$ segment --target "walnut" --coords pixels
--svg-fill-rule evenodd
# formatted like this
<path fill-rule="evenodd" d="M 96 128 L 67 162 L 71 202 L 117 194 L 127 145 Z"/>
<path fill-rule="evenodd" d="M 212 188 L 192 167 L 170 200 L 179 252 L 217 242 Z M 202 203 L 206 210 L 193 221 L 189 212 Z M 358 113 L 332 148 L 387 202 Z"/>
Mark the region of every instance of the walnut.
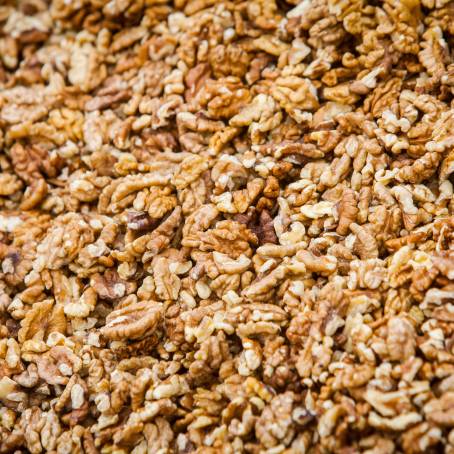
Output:
<path fill-rule="evenodd" d="M 197 96 L 196 100 L 199 105 L 206 108 L 210 117 L 216 119 L 229 118 L 235 115 L 247 104 L 250 99 L 250 91 L 242 84 L 240 79 L 231 76 L 215 80 L 208 79 L 206 83 Z M 232 68 L 236 68 L 235 64 Z"/>
<path fill-rule="evenodd" d="M 202 174 L 202 178 L 198 180 L 193 183 L 187 188 L 179 191 L 178 198 L 182 204 L 182 208 L 183 214 L 187 216 L 194 212 L 204 204 L 208 203 L 209 199 L 209 194 L 211 193 L 212 183 L 208 178 L 208 171 Z"/>
<path fill-rule="evenodd" d="M 251 134 L 252 142 L 257 143 L 261 140 L 260 135 L 272 129 L 282 122 L 282 114 L 278 108 L 273 98 L 264 94 L 259 94 L 253 99 L 251 104 L 243 108 L 238 114 L 231 118 L 229 124 L 235 127 L 248 126 Z"/>
<path fill-rule="evenodd" d="M 104 188 L 99 198 L 99 202 L 98 206 L 101 212 L 118 212 L 134 202 L 135 193 L 146 188 L 152 188 L 155 186 L 163 186 L 170 180 L 168 175 L 163 176 L 155 173 L 150 173 L 146 176 L 138 175 L 133 175 L 117 180 Z M 165 166 L 160 166 L 162 172 L 166 173 Z M 147 197 L 145 193 L 143 197 Z"/>
<path fill-rule="evenodd" d="M 392 189 L 392 193 L 397 199 L 401 208 L 403 221 L 405 227 L 408 231 L 412 231 L 419 222 L 419 212 L 414 204 L 412 194 L 408 189 L 403 186 L 397 186 Z"/>
<path fill-rule="evenodd" d="M 42 413 L 40 409 L 36 407 L 25 410 L 21 416 L 19 423 L 20 428 L 23 433 L 24 443 L 26 447 L 30 452 L 34 453 L 38 453 L 42 451 L 42 446 L 40 438 L 40 433 L 44 425 L 44 419 Z"/>
<path fill-rule="evenodd" d="M 58 417 L 54 411 L 48 411 L 45 415 L 45 423 L 41 431 L 41 442 L 44 449 L 49 450 L 56 448 L 58 438 L 62 431 L 61 425 L 58 419 Z"/>
<path fill-rule="evenodd" d="M 267 407 L 266 406 L 256 424 L 256 433 L 257 437 L 264 446 L 268 448 L 275 446 L 281 443 L 289 443 L 295 435 L 295 423 L 292 418 L 292 414 L 294 403 L 294 396 L 292 392 L 287 392 L 273 398 Z"/>
<path fill-rule="evenodd" d="M 222 155 L 215 165 L 213 167 L 211 171 L 211 178 L 214 182 L 217 190 L 229 189 L 231 190 L 236 189 L 241 185 L 247 181 L 248 175 L 247 170 L 241 162 L 237 158 L 226 155 Z"/>
<path fill-rule="evenodd" d="M 199 240 L 199 248 L 203 251 L 215 251 L 227 254 L 234 258 L 238 258 L 242 253 L 249 257 L 252 253 L 252 251 L 249 244 L 257 244 L 257 237 L 248 229 L 244 225 L 237 222 L 225 220 L 217 223 L 216 224 L 215 228 L 207 230 L 206 232 L 200 232 L 198 236 Z"/>
<path fill-rule="evenodd" d="M 71 54 L 70 67 L 68 74 L 69 81 L 74 85 L 87 92 L 95 88 L 100 85 L 107 75 L 107 71 L 103 61 L 103 56 L 88 42 L 80 46 L 75 46 Z"/>
<path fill-rule="evenodd" d="M 34 180 L 43 178 L 42 173 L 51 177 L 57 176 L 56 175 L 61 163 L 58 160 L 58 158 L 50 158 L 46 149 L 37 146 L 25 148 L 17 142 L 11 149 L 10 151 L 15 172 L 28 184 L 32 184 Z"/>
<path fill-rule="evenodd" d="M 412 404 L 406 391 L 382 392 L 373 388 L 367 388 L 364 398 L 373 408 L 375 410 L 384 416 L 390 417 L 398 415 L 400 413 L 408 411 L 412 409 Z"/>
<path fill-rule="evenodd" d="M 18 334 L 19 341 L 23 343 L 27 340 L 31 339 L 42 340 L 46 340 L 51 333 L 58 332 L 64 334 L 66 330 L 66 321 L 62 305 L 54 304 L 52 300 L 47 300 L 40 302 L 34 303 L 31 309 L 29 309 L 21 322 L 21 328 Z"/>
<path fill-rule="evenodd" d="M 85 244 L 94 242 L 93 231 L 81 215 L 73 213 L 69 213 L 59 217 L 58 221 L 52 227 L 37 248 L 37 255 L 33 265 L 35 270 L 41 270 L 45 267 L 49 267 L 49 269 L 57 269 L 72 261 Z"/>
<path fill-rule="evenodd" d="M 9 196 L 20 190 L 23 186 L 21 182 L 18 177 L 12 174 L 2 173 L 0 176 L 0 196 Z"/>
<path fill-rule="evenodd" d="M 443 160 L 440 167 L 439 177 L 441 181 L 444 181 L 454 170 L 454 152 L 451 150 Z"/>
<path fill-rule="evenodd" d="M 379 259 L 369 259 L 365 260 L 352 260 L 350 263 L 350 269 L 349 276 L 356 285 L 361 288 L 376 289 L 382 284 L 386 277 L 387 271 L 384 267 L 384 262 Z"/>
<path fill-rule="evenodd" d="M 54 109 L 49 112 L 49 117 L 48 121 L 55 129 L 57 133 L 61 133 L 66 139 L 68 142 L 61 148 L 65 148 L 69 141 L 76 142 L 83 138 L 83 125 L 84 119 L 82 114 L 80 111 L 63 107 L 60 109 Z M 67 148 L 72 149 L 71 145 Z M 70 150 L 68 154 L 72 154 Z"/>
<path fill-rule="evenodd" d="M 377 258 L 379 253 L 377 243 L 375 239 L 372 234 L 367 231 L 365 227 L 362 227 L 355 223 L 350 224 L 351 231 L 356 235 L 355 249 L 362 260 Z"/>
<path fill-rule="evenodd" d="M 368 421 L 371 426 L 383 430 L 402 431 L 418 423 L 422 420 L 422 416 L 415 412 L 411 412 L 396 416 L 392 418 L 386 418 L 382 417 L 375 412 L 371 412 Z"/>
<path fill-rule="evenodd" d="M 282 17 L 279 15 L 277 6 L 275 1 L 267 2 L 260 0 L 250 2 L 247 9 L 250 20 L 254 22 L 257 27 L 268 30 L 276 29 Z"/>
<path fill-rule="evenodd" d="M 93 289 L 100 298 L 112 301 L 116 300 L 132 293 L 135 289 L 135 285 L 120 278 L 117 271 L 108 269 L 103 275 L 95 274 L 91 279 L 90 283 Z"/>
<path fill-rule="evenodd" d="M 130 302 L 125 300 L 114 311 L 110 313 L 106 319 L 106 325 L 101 328 L 101 333 L 109 339 L 113 340 L 130 339 L 139 339 L 144 336 L 152 334 L 157 329 L 162 317 L 162 305 L 152 301 Z"/>
<path fill-rule="evenodd" d="M 286 276 L 286 268 L 283 266 L 279 266 L 269 273 L 269 274 L 248 286 L 242 293 L 246 298 L 253 300 L 258 297 L 268 295 L 270 291 L 274 289 Z"/>
<path fill-rule="evenodd" d="M 189 70 L 185 77 L 185 82 L 188 88 L 185 92 L 185 98 L 189 101 L 193 99 L 197 94 L 209 77 L 210 76 L 208 65 L 205 63 L 200 63 L 194 67 Z"/>
<path fill-rule="evenodd" d="M 282 53 L 286 52 L 290 46 L 286 43 L 282 41 L 276 36 L 270 35 L 265 34 L 254 40 L 253 43 L 256 49 L 263 51 L 271 55 L 278 56 Z"/>
<path fill-rule="evenodd" d="M 454 422 L 453 402 L 454 396 L 453 392 L 446 392 L 438 399 L 433 399 L 428 402 L 424 407 L 424 411 L 427 416 L 427 418 L 430 422 L 444 426 L 452 426 Z"/>
<path fill-rule="evenodd" d="M 88 403 L 86 399 L 88 393 L 88 389 L 86 384 L 79 376 L 75 374 L 69 380 L 63 392 L 54 406 L 54 410 L 59 414 L 69 407 L 71 411 L 62 416 L 62 420 L 66 422 L 71 426 L 75 425 L 86 417 L 88 412 Z"/>
<path fill-rule="evenodd" d="M 125 251 L 113 251 L 112 255 L 120 261 L 132 262 L 137 257 L 141 257 L 144 262 L 151 260 L 153 257 L 168 246 L 179 225 L 181 217 L 181 207 L 177 206 L 167 218 L 152 232 L 148 234 L 140 236 L 136 239 L 126 244 Z"/>
<path fill-rule="evenodd" d="M 359 95 L 356 94 L 350 91 L 349 83 L 342 83 L 332 87 L 325 87 L 323 90 L 323 97 L 328 100 L 334 102 L 348 105 L 353 104 L 359 99 Z"/>
<path fill-rule="evenodd" d="M 244 318 L 245 323 L 240 323 L 236 331 L 237 335 L 242 338 L 261 337 L 259 336 L 275 335 L 286 325 L 287 317 L 286 313 L 279 307 L 271 304 L 257 303 L 250 303 L 252 304 L 242 306 L 241 320 Z"/>
<path fill-rule="evenodd" d="M 113 37 L 113 41 L 111 47 L 111 51 L 115 53 L 116 52 L 124 48 L 129 46 L 142 38 L 146 35 L 146 30 L 141 27 L 133 27 L 126 30 L 124 30 L 118 33 Z"/>
<path fill-rule="evenodd" d="M 209 62 L 214 75 L 218 79 L 219 79 L 225 76 L 233 76 L 240 77 L 244 76 L 247 71 L 250 59 L 250 55 L 239 46 L 235 44 L 226 46 L 220 44 L 213 48 L 213 49 L 209 54 Z"/>
<path fill-rule="evenodd" d="M 144 432 L 145 438 L 147 442 L 147 450 L 151 452 L 169 449 L 171 448 L 174 435 L 171 426 L 167 420 L 161 417 L 157 417 L 153 423 L 149 423 L 145 424 L 144 428 Z"/>
<path fill-rule="evenodd" d="M 99 96 L 91 99 L 85 103 L 85 110 L 88 111 L 102 110 L 107 108 L 115 104 L 123 101 L 127 101 L 130 97 L 130 93 L 127 90 L 123 90 L 116 93 Z"/>
<path fill-rule="evenodd" d="M 293 119 L 299 123 L 306 120 L 305 113 L 317 110 L 319 106 L 316 88 L 312 84 L 309 79 L 302 79 L 295 76 L 277 78 L 275 82 L 276 84 L 271 91 L 271 95 L 278 101 L 281 106 Z"/>
<path fill-rule="evenodd" d="M 347 154 L 343 154 L 341 158 L 335 158 L 332 163 L 328 168 L 324 169 L 320 176 L 320 185 L 328 187 L 332 187 L 336 186 L 346 173 L 349 171 L 351 163 L 351 158 Z"/>
<path fill-rule="evenodd" d="M 54 346 L 47 352 L 40 356 L 36 359 L 37 369 L 39 377 L 49 384 L 54 385 L 61 385 L 65 384 L 69 381 L 68 377 L 79 371 L 82 365 L 82 361 L 69 348 L 62 346 Z"/>
<path fill-rule="evenodd" d="M 39 382 L 39 378 L 36 365 L 31 363 L 24 372 L 18 375 L 14 376 L 14 381 L 20 385 L 27 388 L 32 388 L 36 386 Z"/>
<path fill-rule="evenodd" d="M 177 300 L 181 286 L 181 283 L 179 278 L 170 271 L 170 261 L 163 257 L 159 257 L 154 260 L 153 267 L 153 273 L 156 289 L 156 293 L 161 300 Z"/>
<path fill-rule="evenodd" d="M 335 378 L 333 385 L 334 389 L 339 389 L 345 387 L 352 388 L 362 386 L 368 383 L 372 378 L 374 374 L 374 369 L 372 366 L 365 364 L 366 365 L 352 366 L 348 366 L 341 370 Z"/>
<path fill-rule="evenodd" d="M 211 336 L 202 342 L 199 348 L 194 355 L 195 360 L 191 365 L 189 369 L 189 376 L 191 381 L 198 384 L 204 383 L 208 378 L 208 382 L 212 375 L 222 366 L 223 362 L 228 360 L 230 356 L 225 334 L 221 331 L 215 336 Z"/>
<path fill-rule="evenodd" d="M 389 355 L 391 360 L 404 361 L 415 354 L 416 334 L 413 326 L 410 321 L 402 317 L 394 317 L 389 320 L 387 327 L 388 328 L 387 343 Z"/>
<path fill-rule="evenodd" d="M 219 212 L 214 205 L 208 204 L 202 206 L 185 219 L 185 224 L 183 228 L 183 237 L 182 244 L 186 247 L 197 247 L 199 244 L 199 233 L 208 229 L 212 223 L 218 216 Z"/>
<path fill-rule="evenodd" d="M 260 344 L 252 339 L 248 339 L 244 338 L 242 341 L 244 349 L 241 355 L 238 360 L 238 371 L 241 375 L 246 376 L 250 375 L 261 365 L 262 361 L 262 352 Z"/>
<path fill-rule="evenodd" d="M 410 453 L 423 453 L 428 447 L 435 446 L 441 441 L 441 430 L 426 422 L 423 422 L 411 428 L 401 436 L 403 439 L 402 443 L 403 449 Z"/>
<path fill-rule="evenodd" d="M 233 193 L 224 193 L 218 196 L 213 197 L 212 199 L 215 203 L 220 212 L 236 213 L 245 213 L 258 197 L 262 191 L 264 186 L 263 180 L 257 178 L 247 183 L 246 189 L 234 191 Z"/>
<path fill-rule="evenodd" d="M 173 179 L 173 183 L 177 189 L 183 189 L 193 182 L 197 180 L 200 175 L 208 168 L 208 162 L 200 156 L 194 155 L 190 155 L 185 158 L 181 164 L 178 172 L 174 175 Z"/>
<path fill-rule="evenodd" d="M 173 193 L 172 188 L 168 187 L 160 188 L 162 187 L 152 187 L 140 192 L 134 202 L 133 206 L 139 210 L 147 210 L 150 217 L 155 220 L 162 218 L 165 214 L 174 209 L 177 203 L 177 198 Z"/>
<path fill-rule="evenodd" d="M 32 184 L 25 190 L 24 197 L 19 207 L 24 210 L 30 210 L 34 208 L 41 203 L 46 196 L 48 192 L 48 185 L 44 179 L 37 179 L 39 180 L 34 180 Z"/>
<path fill-rule="evenodd" d="M 332 256 L 316 256 L 311 251 L 302 250 L 296 253 L 296 258 L 303 263 L 305 267 L 308 271 L 318 273 L 325 274 L 329 275 L 335 272 L 337 268 L 337 261 L 336 257 Z"/>
<path fill-rule="evenodd" d="M 425 180 L 429 178 L 436 173 L 438 166 L 441 161 L 442 157 L 439 153 L 434 152 L 430 152 L 419 158 L 411 165 L 402 167 L 398 172 L 396 176 L 396 179 L 401 182 L 420 183 Z"/>
<path fill-rule="evenodd" d="M 350 225 L 355 222 L 358 214 L 357 201 L 356 202 L 355 192 L 352 190 L 344 190 L 341 201 L 340 201 L 338 210 L 339 212 L 339 223 L 336 232 L 341 235 L 345 235 L 348 233 Z"/>

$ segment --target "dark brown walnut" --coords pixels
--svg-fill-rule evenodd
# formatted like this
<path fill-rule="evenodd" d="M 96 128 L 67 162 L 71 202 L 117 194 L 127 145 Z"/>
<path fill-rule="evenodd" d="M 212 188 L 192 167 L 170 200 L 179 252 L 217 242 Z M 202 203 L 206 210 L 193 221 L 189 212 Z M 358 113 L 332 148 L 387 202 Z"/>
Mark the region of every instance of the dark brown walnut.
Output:
<path fill-rule="evenodd" d="M 246 225 L 257 237 L 260 245 L 268 243 L 278 244 L 276 233 L 274 229 L 273 219 L 267 210 L 263 210 L 259 213 L 254 210 L 250 210 L 249 212 L 243 215 L 236 215 L 235 219 L 239 222 Z"/>
<path fill-rule="evenodd" d="M 156 226 L 157 221 L 153 219 L 145 212 L 135 212 L 131 211 L 127 213 L 127 227 L 132 230 L 138 231 L 149 230 Z"/>
<path fill-rule="evenodd" d="M 49 177 L 55 177 L 58 173 L 59 169 L 63 166 L 63 162 L 57 155 L 51 156 L 45 148 L 40 146 L 24 146 L 17 142 L 10 150 L 12 163 L 16 173 L 20 177 L 26 182 L 30 184 L 35 180 L 43 178 L 43 174 Z"/>
<path fill-rule="evenodd" d="M 85 103 L 85 110 L 88 111 L 103 110 L 110 107 L 115 104 L 124 101 L 128 100 L 130 97 L 130 93 L 127 91 L 122 91 L 112 94 L 108 94 L 100 96 L 96 96 Z"/>
<path fill-rule="evenodd" d="M 132 293 L 136 288 L 136 284 L 125 280 L 121 279 L 116 270 L 109 269 L 103 274 L 95 274 L 91 279 L 91 286 L 101 299 L 112 301 L 116 300 Z"/>
<path fill-rule="evenodd" d="M 276 244 L 278 242 L 273 223 L 273 219 L 267 210 L 262 210 L 258 216 L 258 221 L 252 224 L 248 223 L 248 225 L 252 231 L 256 234 L 260 245 L 268 243 Z"/>

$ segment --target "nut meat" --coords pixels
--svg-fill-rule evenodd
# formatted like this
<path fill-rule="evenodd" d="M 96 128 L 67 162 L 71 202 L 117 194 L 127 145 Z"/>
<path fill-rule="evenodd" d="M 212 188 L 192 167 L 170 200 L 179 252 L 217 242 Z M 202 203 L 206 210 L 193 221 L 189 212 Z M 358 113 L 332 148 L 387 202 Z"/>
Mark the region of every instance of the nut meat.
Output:
<path fill-rule="evenodd" d="M 163 454 L 328 454 L 454 453 L 454 2 L 449 0 L 70 0 L 0 0 L 0 453 Z"/>

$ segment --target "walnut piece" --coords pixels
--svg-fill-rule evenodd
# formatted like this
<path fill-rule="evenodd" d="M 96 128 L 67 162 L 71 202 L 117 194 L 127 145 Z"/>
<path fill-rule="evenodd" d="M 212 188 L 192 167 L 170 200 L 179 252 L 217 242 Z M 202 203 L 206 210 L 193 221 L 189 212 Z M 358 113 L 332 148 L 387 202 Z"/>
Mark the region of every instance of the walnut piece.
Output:
<path fill-rule="evenodd" d="M 106 324 L 101 330 L 102 334 L 111 340 L 132 339 L 138 339 L 144 336 L 150 335 L 157 329 L 162 317 L 162 305 L 153 301 L 142 301 L 140 302 L 131 302 L 127 304 L 123 303 L 116 310 L 112 311 L 106 319 Z"/>

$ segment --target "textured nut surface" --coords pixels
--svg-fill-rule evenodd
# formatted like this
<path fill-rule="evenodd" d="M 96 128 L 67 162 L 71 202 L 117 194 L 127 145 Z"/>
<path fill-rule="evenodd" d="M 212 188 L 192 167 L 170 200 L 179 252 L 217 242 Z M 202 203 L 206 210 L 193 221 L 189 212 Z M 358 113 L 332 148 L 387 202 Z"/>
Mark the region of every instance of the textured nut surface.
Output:
<path fill-rule="evenodd" d="M 152 301 L 143 301 L 141 302 L 128 304 L 111 312 L 106 319 L 106 324 L 101 330 L 102 334 L 108 338 L 113 340 L 128 339 L 136 339 L 146 335 L 151 335 L 156 328 L 161 318 L 162 310 L 161 305 Z"/>
<path fill-rule="evenodd" d="M 172 0 L 25 0 L 0 2 L 0 453 L 161 454 L 383 454 L 454 453 L 454 2 L 447 0 Z"/>

